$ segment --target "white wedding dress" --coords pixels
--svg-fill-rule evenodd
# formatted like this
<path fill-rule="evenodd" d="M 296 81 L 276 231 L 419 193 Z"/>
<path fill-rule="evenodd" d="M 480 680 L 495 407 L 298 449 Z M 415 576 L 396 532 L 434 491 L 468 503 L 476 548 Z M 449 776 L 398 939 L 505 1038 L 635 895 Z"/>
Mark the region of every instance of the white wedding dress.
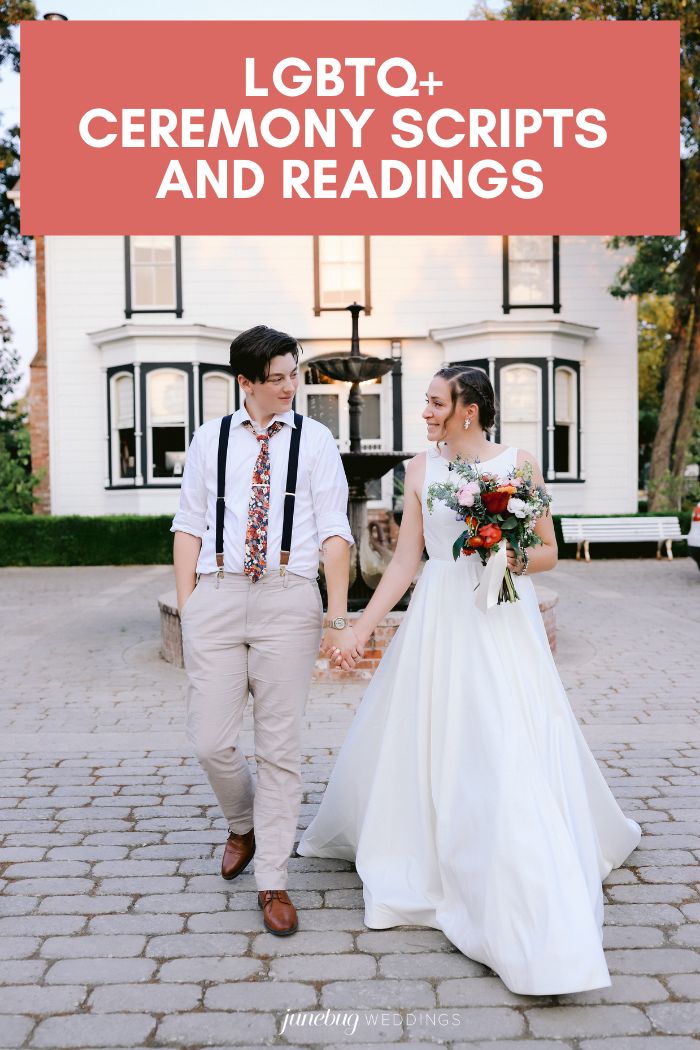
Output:
<path fill-rule="evenodd" d="M 621 812 L 587 745 L 572 712 L 552 656 L 531 579 L 514 577 L 520 600 L 481 611 L 475 606 L 475 586 L 485 571 L 477 554 L 454 561 L 451 546 L 464 525 L 438 500 L 431 515 L 426 506 L 427 485 L 450 478 L 448 462 L 434 449 L 427 454 L 422 500 L 425 544 L 429 555 L 404 618 L 367 689 L 340 752 L 316 817 L 301 837 L 299 855 L 352 859 L 363 882 L 366 926 L 378 929 L 412 924 L 440 929 L 461 952 L 493 969 L 512 992 L 533 995 L 569 993 L 603 987 L 611 983 L 602 948 L 603 902 L 601 881 L 631 853 L 640 840 L 640 827 Z M 517 449 L 510 448 L 479 466 L 503 474 L 515 464 Z"/>

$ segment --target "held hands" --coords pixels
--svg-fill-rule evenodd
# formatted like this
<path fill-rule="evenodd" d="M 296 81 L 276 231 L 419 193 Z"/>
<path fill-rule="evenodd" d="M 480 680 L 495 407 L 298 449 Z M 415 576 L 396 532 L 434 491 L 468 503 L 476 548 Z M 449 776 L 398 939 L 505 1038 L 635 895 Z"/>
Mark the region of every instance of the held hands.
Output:
<path fill-rule="evenodd" d="M 340 630 L 327 628 L 323 637 L 321 648 L 324 655 L 328 656 L 331 666 L 346 670 L 352 670 L 361 657 L 365 645 L 359 640 L 353 627 L 348 626 Z"/>
<path fill-rule="evenodd" d="M 515 574 L 521 574 L 525 567 L 525 560 L 517 556 L 509 541 L 506 541 L 507 561 L 508 568 Z"/>

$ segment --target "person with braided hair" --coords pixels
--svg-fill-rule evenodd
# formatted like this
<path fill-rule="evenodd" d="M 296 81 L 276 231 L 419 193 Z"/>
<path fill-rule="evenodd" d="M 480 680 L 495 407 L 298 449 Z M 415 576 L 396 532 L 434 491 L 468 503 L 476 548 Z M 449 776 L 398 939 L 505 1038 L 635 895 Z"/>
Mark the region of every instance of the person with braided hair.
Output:
<path fill-rule="evenodd" d="M 527 995 L 557 995 L 605 987 L 611 983 L 602 945 L 603 909 L 602 880 L 636 848 L 642 832 L 619 808 L 578 726 L 552 656 L 531 577 L 556 566 L 557 550 L 551 515 L 540 516 L 534 529 L 541 541 L 517 557 L 510 545 L 506 555 L 520 599 L 483 610 L 475 598 L 485 569 L 479 557 L 453 557 L 453 545 L 466 524 L 441 501 L 428 510 L 427 495 L 430 484 L 448 481 L 451 464 L 457 457 L 474 464 L 478 472 L 504 476 L 530 462 L 533 481 L 544 487 L 541 468 L 529 451 L 488 440 L 497 410 L 492 384 L 480 368 L 457 366 L 440 369 L 429 384 L 423 416 L 432 448 L 407 463 L 403 517 L 394 557 L 354 630 L 361 651 L 377 625 L 411 585 L 425 548 L 429 554 L 404 618 L 367 689 L 341 749 L 320 807 L 297 847 L 300 855 L 353 860 L 363 883 L 366 925 L 374 930 L 406 925 L 439 928 L 460 951 L 494 971 L 512 992 Z"/>

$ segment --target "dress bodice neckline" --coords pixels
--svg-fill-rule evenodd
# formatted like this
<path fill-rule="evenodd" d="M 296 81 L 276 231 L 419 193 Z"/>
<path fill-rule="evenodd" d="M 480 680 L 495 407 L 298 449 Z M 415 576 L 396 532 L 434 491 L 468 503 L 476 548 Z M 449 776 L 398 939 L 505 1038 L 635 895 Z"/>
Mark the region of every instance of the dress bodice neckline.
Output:
<path fill-rule="evenodd" d="M 487 460 L 481 460 L 469 463 L 468 465 L 482 467 L 497 461 L 511 451 L 512 446 L 506 446 L 501 452 Z M 456 460 L 449 460 L 441 454 L 439 450 L 435 449 L 432 453 L 432 458 L 441 460 L 447 464 L 454 463 Z"/>

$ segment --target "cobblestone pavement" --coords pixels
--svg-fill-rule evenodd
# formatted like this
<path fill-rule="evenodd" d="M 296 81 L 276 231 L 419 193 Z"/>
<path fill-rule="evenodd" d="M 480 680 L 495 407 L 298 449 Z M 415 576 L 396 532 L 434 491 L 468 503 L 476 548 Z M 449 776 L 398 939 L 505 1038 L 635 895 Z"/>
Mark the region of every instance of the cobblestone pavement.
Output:
<path fill-rule="evenodd" d="M 182 734 L 184 675 L 159 659 L 156 596 L 171 586 L 169 568 L 0 569 L 0 627 L 4 650 L 0 710 L 0 984 L 0 1046 L 56 1048 L 324 1046 L 371 1047 L 379 1043 L 523 1050 L 566 1046 L 586 1050 L 698 1050 L 700 1025 L 700 705 L 696 661 L 700 606 L 700 573 L 689 559 L 562 563 L 542 581 L 560 593 L 558 664 L 583 729 L 622 807 L 643 825 L 641 847 L 607 880 L 605 944 L 613 985 L 598 992 L 540 999 L 513 995 L 484 967 L 465 958 L 437 931 L 409 928 L 373 932 L 364 928 L 360 883 L 350 863 L 292 858 L 289 889 L 300 911 L 300 932 L 285 940 L 262 930 L 251 874 L 227 884 L 216 875 L 224 824 Z M 314 685 L 305 720 L 305 793 L 301 824 L 312 815 L 363 686 Z M 242 742 L 252 747 L 249 721 Z"/>

